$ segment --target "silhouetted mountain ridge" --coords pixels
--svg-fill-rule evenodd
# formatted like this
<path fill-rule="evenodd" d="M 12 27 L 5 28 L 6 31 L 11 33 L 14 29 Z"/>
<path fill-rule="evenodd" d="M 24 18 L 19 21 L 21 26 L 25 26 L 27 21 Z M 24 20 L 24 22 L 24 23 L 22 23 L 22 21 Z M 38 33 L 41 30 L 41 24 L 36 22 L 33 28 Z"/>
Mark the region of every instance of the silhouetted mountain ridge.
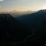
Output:
<path fill-rule="evenodd" d="M 41 43 L 43 45 L 44 43 L 46 43 L 46 12 L 43 11 L 43 10 L 37 12 L 32 14 L 28 14 L 24 16 L 22 16 L 18 18 L 15 18 L 9 14 L 0 14 L 0 42 L 6 45 L 7 46 L 21 45 L 22 46 L 22 45 L 25 45 L 25 46 L 27 45 L 30 46 L 31 45 L 32 46 L 32 44 L 33 44 L 33 46 L 34 46 L 34 43 L 38 43 L 38 44 Z M 30 45 L 28 45 L 28 42 Z M 33 43 L 31 44 L 31 43 Z M 17 20 L 18 19 L 18 20 Z M 43 44 L 42 43 L 43 43 Z M 37 45 L 36 46 L 37 46 Z"/>
<path fill-rule="evenodd" d="M 45 13 L 46 10 L 41 10 L 35 13 L 24 15 L 16 18 L 20 21 L 21 21 L 21 22 L 29 27 L 33 27 L 32 26 L 34 27 L 38 25 L 40 23 L 45 19 L 46 19 L 46 11 Z"/>
<path fill-rule="evenodd" d="M 0 14 L 0 40 L 2 43 L 6 43 L 6 44 L 14 42 L 13 43 L 15 42 L 16 43 L 23 41 L 28 35 L 32 35 L 33 32 L 32 29 L 26 26 L 16 19 L 9 14 Z"/>

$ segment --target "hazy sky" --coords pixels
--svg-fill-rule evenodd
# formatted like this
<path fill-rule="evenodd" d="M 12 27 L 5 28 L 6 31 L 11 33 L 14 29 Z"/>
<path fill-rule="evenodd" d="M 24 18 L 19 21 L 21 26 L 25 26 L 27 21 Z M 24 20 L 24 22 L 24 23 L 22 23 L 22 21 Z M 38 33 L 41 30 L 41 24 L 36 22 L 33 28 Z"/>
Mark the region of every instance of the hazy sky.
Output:
<path fill-rule="evenodd" d="M 46 8 L 46 0 L 0 0 L 0 12 L 1 10 L 4 11 L 2 10 L 6 11 L 17 10 L 23 11 L 24 10 L 34 10 L 32 11 L 37 10 L 38 10 Z"/>

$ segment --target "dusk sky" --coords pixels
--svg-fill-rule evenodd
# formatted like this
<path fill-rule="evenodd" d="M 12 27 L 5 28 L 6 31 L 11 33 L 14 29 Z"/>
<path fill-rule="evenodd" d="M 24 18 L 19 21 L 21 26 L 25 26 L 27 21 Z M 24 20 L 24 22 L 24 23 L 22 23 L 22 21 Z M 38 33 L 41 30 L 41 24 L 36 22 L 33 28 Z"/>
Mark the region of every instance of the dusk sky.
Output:
<path fill-rule="evenodd" d="M 0 12 L 1 10 L 4 11 L 8 11 L 17 10 L 22 11 L 29 10 L 33 10 L 34 11 L 42 9 L 46 9 L 46 0 L 0 0 Z"/>

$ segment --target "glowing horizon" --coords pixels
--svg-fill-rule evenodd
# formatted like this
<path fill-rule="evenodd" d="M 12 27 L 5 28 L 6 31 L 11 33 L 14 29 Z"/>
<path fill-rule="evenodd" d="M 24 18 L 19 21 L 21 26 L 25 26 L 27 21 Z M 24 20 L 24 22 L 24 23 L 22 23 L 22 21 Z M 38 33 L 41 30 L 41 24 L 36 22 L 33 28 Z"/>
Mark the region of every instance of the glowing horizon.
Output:
<path fill-rule="evenodd" d="M 46 0 L 0 0 L 0 11 L 3 11 L 1 12 L 6 11 L 14 11 L 12 10 L 21 11 L 28 11 L 26 10 L 33 11 L 37 11 L 41 9 L 46 9 L 46 5 L 44 4 L 46 4 Z"/>

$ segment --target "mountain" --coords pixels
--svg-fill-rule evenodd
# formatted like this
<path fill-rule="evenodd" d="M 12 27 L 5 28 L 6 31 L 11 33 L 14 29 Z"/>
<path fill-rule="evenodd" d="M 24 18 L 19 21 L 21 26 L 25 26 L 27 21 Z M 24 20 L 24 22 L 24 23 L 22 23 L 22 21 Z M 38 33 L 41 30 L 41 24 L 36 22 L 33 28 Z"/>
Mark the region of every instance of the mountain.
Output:
<path fill-rule="evenodd" d="M 38 26 L 36 30 L 35 31 L 35 35 L 31 38 L 34 38 L 30 41 L 35 42 L 35 40 L 38 44 L 38 42 L 44 44 L 46 43 L 46 20 L 43 20 Z M 28 41 L 29 41 L 29 40 L 28 39 Z"/>
<path fill-rule="evenodd" d="M 45 43 L 46 43 L 46 10 L 41 10 L 35 13 L 37 13 L 27 14 L 27 15 L 24 15 L 16 18 L 17 19 L 25 25 L 29 27 L 34 30 L 34 35 L 32 37 L 27 38 L 26 42 L 22 43 L 25 44 L 29 46 L 30 45 L 30 46 L 34 46 L 34 45 L 37 46 L 38 45 L 38 46 L 44 46 Z M 28 43 L 30 43 L 28 44 Z M 36 45 L 36 44 L 38 44 Z M 42 44 L 40 45 L 40 44 Z M 32 44 L 31 43 L 32 43 Z"/>
<path fill-rule="evenodd" d="M 35 13 L 32 13 L 32 14 L 27 14 L 28 15 L 20 16 L 21 17 L 15 18 L 9 14 L 0 14 L 0 44 L 5 45 L 5 46 L 34 46 L 34 45 L 37 46 L 37 45 L 42 46 L 46 43 L 46 10 L 41 10 Z M 37 44 L 37 45 L 36 45 Z M 40 45 L 41 44 L 41 45 Z"/>
<path fill-rule="evenodd" d="M 30 27 L 35 28 L 35 26 L 39 25 L 45 18 L 46 20 L 46 11 L 45 13 L 46 10 L 41 10 L 35 13 L 25 15 L 18 17 L 17 18 L 17 19 L 27 26 Z"/>
<path fill-rule="evenodd" d="M 8 45 L 12 43 L 18 43 L 22 41 L 22 43 L 27 36 L 32 35 L 33 32 L 32 29 L 24 25 L 23 23 L 22 23 L 9 14 L 0 14 L 0 42 L 6 45 Z M 10 43 L 8 44 L 8 43 Z"/>

